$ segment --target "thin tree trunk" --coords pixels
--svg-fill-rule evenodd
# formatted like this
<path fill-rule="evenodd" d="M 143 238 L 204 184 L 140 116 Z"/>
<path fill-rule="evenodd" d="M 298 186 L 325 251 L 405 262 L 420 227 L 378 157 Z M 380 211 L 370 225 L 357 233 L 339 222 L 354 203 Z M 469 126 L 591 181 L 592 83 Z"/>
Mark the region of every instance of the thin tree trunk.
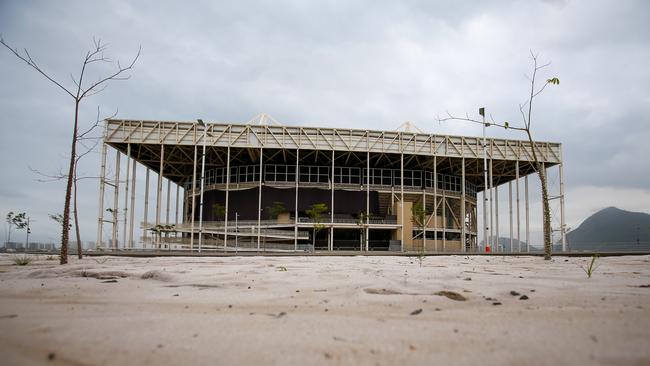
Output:
<path fill-rule="evenodd" d="M 77 188 L 76 169 L 75 165 L 75 177 L 73 181 L 74 187 L 73 207 L 74 217 L 74 221 L 77 243 L 78 259 L 83 259 L 82 248 L 82 244 L 80 236 L 80 230 L 78 217 L 77 196 Z"/>
<path fill-rule="evenodd" d="M 70 205 L 74 175 L 74 170 L 76 158 L 76 149 L 78 125 L 79 105 L 79 100 L 75 99 L 75 110 L 74 125 L 72 139 L 70 161 L 66 187 L 66 192 L 64 204 L 62 228 L 61 250 L 60 255 L 60 264 L 68 264 L 68 247 L 69 235 L 70 213 Z"/>
<path fill-rule="evenodd" d="M 544 253 L 544 260 L 551 260 L 552 250 L 550 220 L 550 208 L 549 204 L 547 184 L 544 173 L 544 168 L 543 164 L 539 162 L 535 149 L 535 144 L 530 133 L 529 129 L 526 130 L 531 147 L 533 158 L 540 182 L 542 193 L 543 221 L 543 231 Z"/>
<path fill-rule="evenodd" d="M 544 250 L 544 260 L 551 260 L 552 248 L 551 236 L 550 219 L 550 210 L 548 193 L 547 184 L 544 173 L 544 167 L 538 163 L 537 169 L 541 184 L 542 192 L 543 216 L 543 228 Z"/>

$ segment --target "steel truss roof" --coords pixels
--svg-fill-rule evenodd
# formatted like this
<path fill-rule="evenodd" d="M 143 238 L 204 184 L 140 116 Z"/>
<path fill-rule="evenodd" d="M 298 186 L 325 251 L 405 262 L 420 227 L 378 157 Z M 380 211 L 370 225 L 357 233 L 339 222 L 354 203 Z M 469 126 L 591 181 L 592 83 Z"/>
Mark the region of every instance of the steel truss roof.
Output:
<path fill-rule="evenodd" d="M 397 131 L 389 131 L 254 124 L 208 123 L 205 128 L 197 123 L 188 122 L 131 120 L 107 120 L 104 141 L 125 153 L 127 144 L 132 144 L 132 156 L 157 172 L 160 155 L 160 145 L 165 145 L 165 176 L 177 182 L 188 176 L 192 158 L 191 148 L 204 145 L 204 135 L 207 151 L 215 159 L 214 163 L 225 165 L 225 148 L 230 147 L 239 150 L 231 158 L 234 162 L 242 152 L 246 151 L 249 156 L 245 160 L 256 161 L 259 149 L 280 150 L 283 155 L 291 155 L 296 150 L 305 151 L 306 155 L 301 152 L 301 160 L 311 152 L 330 151 L 349 154 L 348 158 L 365 160 L 365 153 L 369 151 L 377 162 L 392 160 L 388 155 L 405 154 L 404 161 L 418 163 L 420 158 L 438 157 L 438 166 L 451 172 L 460 172 L 461 158 L 465 158 L 466 173 L 469 179 L 478 184 L 482 181 L 482 169 L 483 149 L 481 137 L 454 136 Z M 531 145 L 528 141 L 490 138 L 487 141 L 487 157 L 494 161 L 495 185 L 515 178 L 515 162 L 520 162 L 520 177 L 534 171 Z M 534 147 L 538 157 L 545 166 L 552 166 L 562 162 L 561 143 L 537 142 Z"/>

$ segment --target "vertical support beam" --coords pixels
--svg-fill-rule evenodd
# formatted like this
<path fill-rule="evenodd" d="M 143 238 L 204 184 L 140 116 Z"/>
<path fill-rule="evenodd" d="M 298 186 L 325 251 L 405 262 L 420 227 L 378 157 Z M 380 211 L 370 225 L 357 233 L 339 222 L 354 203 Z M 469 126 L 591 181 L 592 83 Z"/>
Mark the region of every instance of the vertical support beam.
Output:
<path fill-rule="evenodd" d="M 494 238 L 494 212 L 493 189 L 493 161 L 491 157 L 489 160 L 489 179 L 488 177 L 489 185 L 489 223 L 490 221 L 489 230 L 489 242 L 492 250 L 497 251 L 499 246 L 495 247 Z"/>
<path fill-rule="evenodd" d="M 422 222 L 422 238 L 423 242 L 422 249 L 423 252 L 426 252 L 426 232 L 427 224 L 428 220 L 426 220 L 426 190 L 426 184 L 425 182 L 422 194 L 423 204 L 424 219 Z"/>
<path fill-rule="evenodd" d="M 560 171 L 560 235 L 560 239 L 562 243 L 562 252 L 566 252 L 567 249 L 566 244 L 566 221 L 564 221 L 564 163 L 560 163 L 560 165 L 558 168 Z M 561 151 L 560 149 L 560 158 L 562 158 Z"/>
<path fill-rule="evenodd" d="M 401 251 L 404 252 L 404 240 L 405 236 L 404 227 L 404 217 L 405 219 L 404 210 L 404 156 L 403 151 L 400 155 L 400 172 L 401 176 L 400 187 L 400 203 L 401 225 Z M 413 235 L 410 232 L 409 235 Z"/>
<path fill-rule="evenodd" d="M 171 192 L 171 180 L 168 179 L 167 182 L 167 187 L 166 214 L 166 218 L 165 222 L 167 226 L 168 225 L 170 224 L 170 212 Z"/>
<path fill-rule="evenodd" d="M 145 225 L 143 233 L 144 240 L 143 247 L 147 244 L 146 243 L 148 235 L 147 230 L 148 232 L 148 217 L 149 201 L 150 179 L 150 170 L 147 166 L 146 170 L 145 179 L 145 196 L 143 218 Z"/>
<path fill-rule="evenodd" d="M 176 184 L 176 189 L 175 208 L 175 218 L 174 223 L 175 221 L 175 227 L 178 227 L 179 221 L 179 200 L 180 188 L 180 184 Z"/>
<path fill-rule="evenodd" d="M 447 204 L 445 191 L 443 185 L 442 200 L 442 229 L 443 233 L 442 244 L 443 252 L 447 251 L 446 250 L 446 231 L 447 225 L 446 208 Z"/>
<path fill-rule="evenodd" d="M 369 251 L 369 228 L 370 222 L 369 224 L 370 216 L 369 198 L 370 188 L 370 153 L 368 149 L 367 154 L 366 175 L 366 217 L 365 240 L 365 252 Z"/>
<path fill-rule="evenodd" d="M 156 208 L 155 221 L 156 227 L 160 226 L 160 214 L 162 195 L 162 180 L 164 172 L 164 144 L 161 143 L 160 157 L 159 172 L 157 182 Z M 160 248 L 160 232 L 156 232 L 156 243 L 158 248 Z"/>
<path fill-rule="evenodd" d="M 257 234 L 257 251 L 260 252 L 261 236 L 261 214 L 262 210 L 261 206 L 262 202 L 262 192 L 263 170 L 263 147 L 260 147 L 259 154 L 259 174 L 258 197 L 258 211 Z"/>
<path fill-rule="evenodd" d="M 96 245 L 98 249 L 103 247 L 102 241 L 103 239 L 104 208 L 105 181 L 106 164 L 106 160 L 107 148 L 106 144 L 102 142 L 101 153 L 101 160 L 99 194 L 99 207 L 98 220 L 97 239 L 97 243 Z"/>
<path fill-rule="evenodd" d="M 192 253 L 194 249 L 194 233 L 195 223 L 196 189 L 196 180 L 197 158 L 197 147 L 195 143 L 194 147 L 193 166 L 192 182 L 191 199 L 191 212 L 190 247 Z"/>
<path fill-rule="evenodd" d="M 513 253 L 513 230 L 514 232 L 513 223 L 513 214 L 512 193 L 512 181 L 508 181 L 508 191 L 509 223 L 509 251 Z"/>
<path fill-rule="evenodd" d="M 516 170 L 515 174 L 516 188 L 516 227 L 517 231 L 516 236 L 518 247 L 518 252 L 521 252 L 521 239 L 520 235 L 521 231 L 520 224 L 520 191 L 519 186 L 520 182 L 519 169 L 519 159 L 516 162 Z"/>
<path fill-rule="evenodd" d="M 119 201 L 119 186 L 120 164 L 120 156 L 121 154 L 119 150 L 116 150 L 116 161 L 115 166 L 116 166 L 114 186 L 114 204 L 113 211 L 112 242 L 112 246 L 113 250 L 117 250 L 118 244 L 117 245 L 118 231 L 118 219 Z"/>
<path fill-rule="evenodd" d="M 229 205 L 229 190 L 231 174 L 230 170 L 230 143 L 227 149 L 227 159 L 226 157 L 227 165 L 226 180 L 225 207 L 224 230 L 224 253 L 227 249 L 228 227 Z"/>
<path fill-rule="evenodd" d="M 328 246 L 330 251 L 333 251 L 334 233 L 334 185 L 335 173 L 334 168 L 335 156 L 335 152 L 336 151 L 332 150 L 331 165 L 331 213 L 330 218 L 331 222 L 329 240 Z"/>
<path fill-rule="evenodd" d="M 500 241 L 500 234 L 499 230 L 500 226 L 499 221 L 499 187 L 498 185 L 494 187 L 495 199 L 494 203 L 495 211 L 495 236 L 496 246 L 499 252 L 500 251 L 504 251 L 505 245 L 501 248 Z"/>
<path fill-rule="evenodd" d="M 131 186 L 131 201 L 129 234 L 128 243 L 129 249 L 134 247 L 133 243 L 135 216 L 135 209 L 136 187 L 136 181 L 137 163 L 135 159 L 133 159 L 132 169 Z"/>
<path fill-rule="evenodd" d="M 528 180 L 528 176 L 524 176 L 525 190 L 525 229 L 526 247 L 526 251 L 530 253 L 530 242 L 529 221 L 529 199 Z"/>
<path fill-rule="evenodd" d="M 130 143 L 127 143 L 126 166 L 126 173 L 124 197 L 124 212 L 123 233 L 122 248 L 124 249 L 128 247 L 129 245 L 127 241 L 128 227 L 128 215 L 129 191 L 131 163 L 131 148 Z"/>
<path fill-rule="evenodd" d="M 433 156 L 433 175 L 434 209 L 433 213 L 434 217 L 434 250 L 438 252 L 438 246 L 437 248 L 438 243 L 437 234 L 438 230 L 437 215 L 438 200 L 437 191 L 437 156 Z"/>
<path fill-rule="evenodd" d="M 485 121 L 485 117 L 483 115 L 483 137 L 482 141 L 483 149 L 483 189 L 483 231 L 484 245 L 486 249 L 490 246 L 489 233 L 490 227 L 488 227 L 488 191 L 489 187 L 488 182 L 488 175 L 487 152 L 486 129 Z"/>
<path fill-rule="evenodd" d="M 466 205 L 466 188 L 465 163 L 465 159 L 463 156 L 462 160 L 461 179 L 461 201 L 460 214 L 461 236 L 461 251 L 466 251 Z"/>
<path fill-rule="evenodd" d="M 295 179 L 295 192 L 294 213 L 295 211 L 294 218 L 294 251 L 297 251 L 298 235 L 298 222 L 299 218 L 298 207 L 298 202 L 299 180 L 299 153 L 300 151 L 298 147 L 296 150 Z"/>
<path fill-rule="evenodd" d="M 203 216 L 205 177 L 206 150 L 207 127 L 204 123 L 203 127 L 202 150 L 201 168 L 200 183 L 200 192 L 199 215 L 199 232 L 198 251 L 200 254 L 202 250 L 203 230 Z"/>

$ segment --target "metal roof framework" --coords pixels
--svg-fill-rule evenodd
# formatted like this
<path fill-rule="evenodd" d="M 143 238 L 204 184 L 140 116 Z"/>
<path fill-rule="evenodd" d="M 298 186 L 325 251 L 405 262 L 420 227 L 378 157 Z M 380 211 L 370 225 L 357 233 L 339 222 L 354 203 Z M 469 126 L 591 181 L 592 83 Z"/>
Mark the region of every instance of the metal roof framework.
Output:
<path fill-rule="evenodd" d="M 371 163 L 376 166 L 394 165 L 396 161 L 389 156 L 404 154 L 407 166 L 430 166 L 427 159 L 436 156 L 440 171 L 460 172 L 462 159 L 465 158 L 466 177 L 483 187 L 482 168 L 483 153 L 482 138 L 476 137 L 440 135 L 409 132 L 291 126 L 263 124 L 236 124 L 208 123 L 205 128 L 194 122 L 179 122 L 132 120 L 108 120 L 106 127 L 105 142 L 123 152 L 127 153 L 127 145 L 131 144 L 132 157 L 157 172 L 160 155 L 160 145 L 165 145 L 165 177 L 179 184 L 192 173 L 192 147 L 206 145 L 210 158 L 208 165 L 226 166 L 225 148 L 233 149 L 232 161 L 257 161 L 259 149 L 275 149 L 285 157 L 301 149 L 301 159 L 310 159 L 309 151 L 317 155 L 319 151 L 335 151 L 343 158 L 355 160 L 364 165 L 367 151 L 372 154 Z M 516 162 L 519 162 L 519 176 L 525 176 L 534 172 L 532 152 L 533 147 L 528 141 L 490 138 L 486 142 L 487 158 L 493 161 L 495 185 L 503 184 L 515 178 Z M 534 147 L 538 157 L 547 168 L 562 163 L 561 143 L 537 142 Z M 328 154 L 322 154 L 321 158 L 327 159 Z"/>

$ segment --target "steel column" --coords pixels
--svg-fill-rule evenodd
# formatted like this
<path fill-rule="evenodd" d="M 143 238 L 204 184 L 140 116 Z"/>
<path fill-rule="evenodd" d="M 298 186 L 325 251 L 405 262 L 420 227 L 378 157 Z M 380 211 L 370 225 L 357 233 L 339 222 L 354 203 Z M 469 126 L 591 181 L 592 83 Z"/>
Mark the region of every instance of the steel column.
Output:
<path fill-rule="evenodd" d="M 229 206 L 229 190 L 231 173 L 230 170 L 230 145 L 227 148 L 227 168 L 226 177 L 227 177 L 226 181 L 225 204 L 225 208 L 224 231 L 224 253 L 227 249 L 228 228 Z"/>
<path fill-rule="evenodd" d="M 176 189 L 175 208 L 175 227 L 178 227 L 179 211 L 179 200 L 180 188 L 180 184 L 176 184 Z"/>
<path fill-rule="evenodd" d="M 258 253 L 260 249 L 261 237 L 261 214 L 262 210 L 261 206 L 262 202 L 262 192 L 263 170 L 263 147 L 260 147 L 260 151 L 259 160 L 260 158 L 259 167 L 259 175 L 258 198 L 258 211 L 257 234 L 257 247 Z"/>
<path fill-rule="evenodd" d="M 146 170 L 145 181 L 145 191 L 144 206 L 143 219 L 145 226 L 143 232 L 144 242 L 143 248 L 146 244 L 148 235 L 147 233 L 149 224 L 148 223 L 148 215 L 149 201 L 150 179 L 150 170 L 147 166 Z"/>
<path fill-rule="evenodd" d="M 422 250 L 424 252 L 426 252 L 426 229 L 427 225 L 426 214 L 426 185 L 425 183 L 424 188 L 422 194 L 424 195 L 422 196 L 423 202 L 423 211 L 424 215 L 422 223 L 422 237 L 423 235 L 422 241 L 423 239 Z"/>
<path fill-rule="evenodd" d="M 104 207 L 105 181 L 106 163 L 107 145 L 104 143 L 102 143 L 101 150 L 101 160 L 99 194 L 99 209 L 98 220 L 97 241 L 96 248 L 102 248 L 103 244 L 103 233 L 104 211 Z"/>
<path fill-rule="evenodd" d="M 466 245 L 466 193 L 465 158 L 462 158 L 461 181 L 461 205 L 460 209 L 461 211 L 460 215 L 461 235 L 461 243 L 462 247 L 461 249 L 463 252 L 467 250 Z"/>
<path fill-rule="evenodd" d="M 133 159 L 132 171 L 131 194 L 131 201 L 129 234 L 128 244 L 129 248 L 133 248 L 134 246 L 133 238 L 134 234 L 135 214 L 135 208 L 136 188 L 136 184 L 137 160 Z"/>
<path fill-rule="evenodd" d="M 495 201 L 494 200 L 495 215 L 495 231 L 496 243 L 497 251 L 503 251 L 503 249 L 500 245 L 499 222 L 499 199 L 498 195 L 499 187 L 498 185 L 494 187 Z"/>
<path fill-rule="evenodd" d="M 131 159 L 131 148 L 130 143 L 127 143 L 126 166 L 126 172 L 124 198 L 124 212 L 123 235 L 122 248 L 127 248 L 128 246 L 127 242 L 128 226 L 128 213 L 129 193 L 130 175 L 131 165 L 130 167 Z"/>
<path fill-rule="evenodd" d="M 558 168 L 560 172 L 560 235 L 560 239 L 562 243 L 562 252 L 566 252 L 567 249 L 566 244 L 566 222 L 564 219 L 564 164 L 561 162 Z"/>
<path fill-rule="evenodd" d="M 193 168 L 192 180 L 191 201 L 191 221 L 190 228 L 191 226 L 190 233 L 190 249 L 192 253 L 194 249 L 194 233 L 195 223 L 196 189 L 196 180 L 197 158 L 197 147 L 198 146 L 194 145 Z"/>
<path fill-rule="evenodd" d="M 528 176 L 524 176 L 525 190 L 525 227 L 526 247 L 526 251 L 530 253 L 530 242 L 529 221 L 529 199 L 528 180 Z"/>
<path fill-rule="evenodd" d="M 166 210 L 166 219 L 165 221 L 166 225 L 169 225 L 170 221 L 170 211 L 171 191 L 171 180 L 167 179 L 168 184 L 167 185 L 167 191 Z"/>
<path fill-rule="evenodd" d="M 368 150 L 367 155 L 367 162 L 366 167 L 367 165 L 366 188 L 366 214 L 365 243 L 365 248 L 366 252 L 369 251 L 369 227 L 370 221 L 369 223 L 370 217 L 369 204 L 370 182 L 370 154 Z"/>
<path fill-rule="evenodd" d="M 513 253 L 513 234 L 514 230 L 513 225 L 513 214 L 512 193 L 512 181 L 508 181 L 508 193 L 509 215 L 509 248 L 510 246 L 509 251 Z"/>
<path fill-rule="evenodd" d="M 298 222 L 299 218 L 298 207 L 298 202 L 299 180 L 299 154 L 300 150 L 296 148 L 296 154 L 295 177 L 295 194 L 294 211 L 295 215 L 294 220 L 294 251 L 297 251 L 298 235 Z"/>
<path fill-rule="evenodd" d="M 161 236 L 159 231 L 160 219 L 160 214 L 162 195 L 162 180 L 164 172 L 164 144 L 161 144 L 160 157 L 160 163 L 158 176 L 157 183 L 156 208 L 155 222 L 156 226 L 156 239 L 157 247 L 160 248 L 160 238 Z"/>
<path fill-rule="evenodd" d="M 328 246 L 330 251 L 333 251 L 334 233 L 334 195 L 335 169 L 334 165 L 335 161 L 335 152 L 336 151 L 332 150 L 331 167 L 331 209 L 330 207 L 331 213 L 330 217 L 331 221 L 330 232 L 329 238 L 329 242 Z"/>
<path fill-rule="evenodd" d="M 202 250 L 203 230 L 203 214 L 204 198 L 205 176 L 206 150 L 207 130 L 207 126 L 203 123 L 203 129 L 202 154 L 201 164 L 200 187 L 200 192 L 199 215 L 199 232 L 198 251 L 200 254 Z M 228 170 L 228 175 L 230 173 Z"/>
<path fill-rule="evenodd" d="M 401 251 L 404 252 L 404 240 L 405 236 L 404 229 L 404 156 L 403 151 L 400 155 L 400 172 L 401 176 L 400 189 L 400 202 L 401 224 Z"/>
<path fill-rule="evenodd" d="M 112 214 L 113 214 L 112 240 L 112 244 L 113 250 L 118 250 L 117 236 L 118 238 L 118 222 L 119 186 L 120 164 L 120 156 L 121 154 L 119 150 L 116 150 L 116 167 L 114 187 L 114 205 Z"/>
<path fill-rule="evenodd" d="M 493 161 L 490 157 L 489 164 L 489 179 L 488 177 L 489 185 L 489 241 L 492 251 L 497 251 L 499 248 L 495 248 L 494 241 L 494 214 L 493 205 L 494 201 L 493 200 L 493 171 L 492 167 L 493 165 Z"/>
<path fill-rule="evenodd" d="M 434 201 L 434 208 L 433 212 L 434 220 L 434 250 L 438 252 L 438 246 L 437 248 L 438 243 L 437 234 L 438 230 L 437 215 L 438 208 L 437 185 L 437 156 L 433 156 L 433 179 Z"/>
<path fill-rule="evenodd" d="M 521 231 L 520 224 L 520 191 L 519 187 L 520 183 L 519 168 L 519 161 L 517 160 L 515 165 L 516 167 L 515 177 L 516 185 L 516 216 L 517 220 L 516 224 L 517 232 L 516 236 L 518 247 L 518 252 L 521 252 L 521 239 L 520 235 Z"/>

